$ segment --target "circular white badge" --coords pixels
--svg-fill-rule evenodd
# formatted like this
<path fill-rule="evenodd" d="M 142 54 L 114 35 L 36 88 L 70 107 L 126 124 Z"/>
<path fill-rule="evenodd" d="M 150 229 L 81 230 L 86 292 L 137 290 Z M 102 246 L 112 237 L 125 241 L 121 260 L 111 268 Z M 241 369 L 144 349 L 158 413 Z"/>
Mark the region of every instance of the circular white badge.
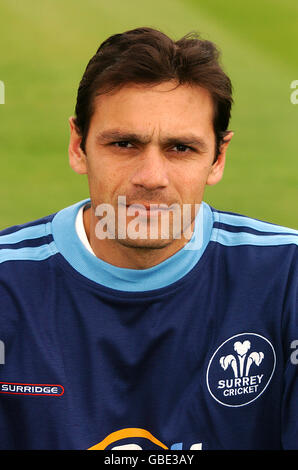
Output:
<path fill-rule="evenodd" d="M 276 361 L 276 355 L 273 347 L 269 340 L 259 334 L 253 333 L 242 333 L 233 336 L 225 341 L 216 349 L 209 362 L 206 375 L 206 380 L 208 389 L 211 395 L 215 400 L 223 405 L 233 407 L 238 407 L 246 405 L 257 399 L 264 391 L 268 385 L 274 372 Z"/>

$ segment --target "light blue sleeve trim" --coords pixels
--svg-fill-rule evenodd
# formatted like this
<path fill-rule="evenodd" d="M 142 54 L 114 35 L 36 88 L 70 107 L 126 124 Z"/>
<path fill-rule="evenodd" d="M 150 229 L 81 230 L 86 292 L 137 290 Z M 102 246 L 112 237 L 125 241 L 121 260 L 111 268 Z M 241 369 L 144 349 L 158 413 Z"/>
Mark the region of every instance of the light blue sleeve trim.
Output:
<path fill-rule="evenodd" d="M 264 232 L 271 232 L 292 234 L 298 236 L 298 231 L 294 229 L 289 228 L 250 218 L 245 216 L 236 215 L 232 214 L 222 213 L 215 211 L 214 214 L 214 221 L 227 224 L 234 226 L 243 226 L 255 229 Z"/>
<path fill-rule="evenodd" d="M 43 224 L 23 228 L 9 234 L 3 235 L 0 236 L 0 244 L 13 244 L 29 239 L 34 239 L 42 237 L 51 233 L 51 225 L 49 221 L 47 224 L 41 223 Z"/>
<path fill-rule="evenodd" d="M 53 255 L 57 253 L 57 249 L 54 242 L 49 243 L 51 244 L 47 244 L 36 247 L 28 247 L 16 249 L 4 249 L 0 250 L 0 263 L 8 261 L 26 260 L 31 261 L 40 261 L 48 258 Z"/>
<path fill-rule="evenodd" d="M 261 246 L 276 246 L 281 245 L 294 244 L 298 245 L 298 237 L 290 235 L 257 235 L 245 232 L 239 232 L 237 233 L 226 231 L 222 229 L 213 229 L 211 237 L 211 241 L 214 241 L 226 246 L 250 245 Z"/>

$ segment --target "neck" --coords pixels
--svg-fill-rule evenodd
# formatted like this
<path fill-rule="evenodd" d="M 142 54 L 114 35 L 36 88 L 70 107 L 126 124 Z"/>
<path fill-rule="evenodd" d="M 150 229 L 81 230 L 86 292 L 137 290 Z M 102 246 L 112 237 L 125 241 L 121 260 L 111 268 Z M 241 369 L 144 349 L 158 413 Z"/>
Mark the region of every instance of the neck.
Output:
<path fill-rule="evenodd" d="M 84 211 L 83 218 L 84 226 L 88 240 L 93 251 L 98 258 L 108 263 L 121 268 L 136 269 L 146 269 L 157 265 L 173 255 L 182 248 L 189 240 L 184 237 L 177 239 L 169 240 L 169 243 L 164 246 L 157 246 L 153 247 L 147 246 L 134 246 L 126 244 L 125 241 L 107 238 L 102 240 L 97 238 L 95 228 L 98 221 L 91 206 L 90 208 Z M 193 232 L 194 226 L 194 220 L 191 227 L 191 232 Z"/>

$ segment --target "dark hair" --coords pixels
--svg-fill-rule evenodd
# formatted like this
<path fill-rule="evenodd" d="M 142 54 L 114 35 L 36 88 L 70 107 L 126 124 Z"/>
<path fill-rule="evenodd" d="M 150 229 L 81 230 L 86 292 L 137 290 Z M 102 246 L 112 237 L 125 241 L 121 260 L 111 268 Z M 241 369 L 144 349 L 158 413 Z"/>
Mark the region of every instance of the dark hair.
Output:
<path fill-rule="evenodd" d="M 214 107 L 213 125 L 216 138 L 215 162 L 220 151 L 220 147 L 226 135 L 231 113 L 232 100 L 232 87 L 230 79 L 224 72 L 219 63 L 219 52 L 215 44 L 207 40 L 202 40 L 196 32 L 189 33 L 176 42 L 160 31 L 148 27 L 144 27 L 127 31 L 121 34 L 116 34 L 111 36 L 101 44 L 96 53 L 89 61 L 79 86 L 75 111 L 76 116 L 75 121 L 78 132 L 82 136 L 81 147 L 85 152 L 85 145 L 91 118 L 94 111 L 93 105 L 95 97 L 113 90 L 130 83 L 153 85 L 172 80 L 177 81 L 178 85 L 187 84 L 200 86 L 208 90 L 212 96 Z"/>

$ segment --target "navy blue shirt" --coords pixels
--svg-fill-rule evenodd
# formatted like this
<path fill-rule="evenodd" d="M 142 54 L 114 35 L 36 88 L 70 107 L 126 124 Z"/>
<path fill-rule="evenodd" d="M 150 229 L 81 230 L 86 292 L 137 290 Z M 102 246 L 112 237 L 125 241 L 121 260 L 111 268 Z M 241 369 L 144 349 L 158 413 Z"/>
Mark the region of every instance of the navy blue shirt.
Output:
<path fill-rule="evenodd" d="M 39 220 L 0 231 L 0 329 L 1 351 L 0 378 L 0 449 L 7 449 L 204 449 L 298 449 L 298 392 L 296 343 L 298 339 L 297 295 L 298 287 L 297 251 L 298 231 L 236 214 L 219 211 L 203 203 L 196 221 L 193 237 L 185 247 L 159 265 L 143 270 L 117 268 L 95 257 L 82 243 L 75 229 L 76 214 L 86 200 Z"/>

